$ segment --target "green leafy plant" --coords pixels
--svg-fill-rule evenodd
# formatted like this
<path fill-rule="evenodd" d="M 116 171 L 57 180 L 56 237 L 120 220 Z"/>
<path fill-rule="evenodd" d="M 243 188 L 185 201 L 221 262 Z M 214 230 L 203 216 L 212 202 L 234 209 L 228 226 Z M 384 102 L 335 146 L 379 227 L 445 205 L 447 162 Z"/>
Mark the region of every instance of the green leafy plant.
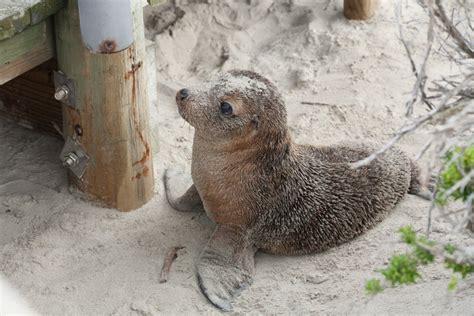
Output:
<path fill-rule="evenodd" d="M 466 202 L 470 195 L 474 193 L 474 184 L 471 178 L 471 182 L 454 190 L 450 195 L 446 194 L 449 193 L 455 184 L 462 180 L 464 176 L 468 174 L 474 170 L 474 143 L 464 148 L 457 147 L 447 152 L 444 158 L 446 164 L 441 172 L 437 186 L 437 193 L 435 199 L 436 203 L 441 206 L 446 204 L 450 196 L 456 200 L 459 199 Z"/>
<path fill-rule="evenodd" d="M 444 258 L 445 266 L 454 272 L 448 284 L 448 289 L 453 290 L 456 288 L 458 281 L 457 273 L 464 279 L 468 274 L 474 273 L 474 265 L 467 263 L 456 261 L 454 255 L 458 249 L 453 244 L 447 244 L 441 247 L 435 242 L 422 235 L 418 236 L 411 226 L 404 226 L 399 229 L 401 241 L 405 243 L 411 247 L 411 251 L 404 254 L 400 254 L 392 256 L 387 267 L 380 271 L 384 278 L 384 281 L 392 286 L 415 283 L 417 279 L 421 277 L 418 270 L 418 265 L 425 265 L 434 262 L 436 254 Z M 366 281 L 365 288 L 367 293 L 374 294 L 381 292 L 384 287 L 380 279 L 373 278 Z"/>
<path fill-rule="evenodd" d="M 402 254 L 400 255 L 395 255 L 390 258 L 389 266 L 381 271 L 381 272 L 385 279 L 391 282 L 392 285 L 403 284 L 415 283 L 417 278 L 420 276 L 417 270 L 417 262 L 416 257 L 410 254 Z"/>
<path fill-rule="evenodd" d="M 458 230 L 466 228 L 474 234 L 474 147 L 472 127 L 474 123 L 472 115 L 474 95 L 473 85 L 474 75 L 472 68 L 464 69 L 464 60 L 471 58 L 474 53 L 468 39 L 463 36 L 473 29 L 470 24 L 472 12 L 465 10 L 462 18 L 449 14 L 442 1 L 421 1 L 430 20 L 427 29 L 426 55 L 421 64 L 416 66 L 408 42 L 404 39 L 401 10 L 402 6 L 399 6 L 399 29 L 400 37 L 417 79 L 405 107 L 407 116 L 412 116 L 415 103 L 422 101 L 430 111 L 425 115 L 409 119 L 381 149 L 355 165 L 360 166 L 366 164 L 388 149 L 405 135 L 417 130 L 428 122 L 434 125 L 430 138 L 418 156 L 420 158 L 431 149 L 432 160 L 429 166 L 430 171 L 433 161 L 442 156 L 443 167 L 438 176 L 436 187 L 429 213 L 427 231 L 430 232 L 432 211 L 436 205 L 446 219 Z M 434 264 L 436 257 L 453 273 L 447 288 L 453 291 L 457 286 L 459 280 L 474 272 L 474 255 L 472 247 L 457 247 L 451 244 L 441 245 L 423 236 L 418 236 L 410 226 L 400 228 L 401 240 L 409 246 L 410 251 L 393 256 L 389 261 L 387 267 L 381 270 L 382 278 L 375 278 L 368 280 L 365 287 L 367 292 L 374 294 L 382 291 L 384 287 L 415 282 L 420 276 L 418 269 L 421 265 Z M 459 73 L 452 75 L 459 80 L 447 80 L 442 76 L 438 78 L 426 75 L 425 70 L 428 58 L 433 52 L 432 48 L 437 38 L 449 39 L 450 45 L 446 52 L 447 60 L 454 61 L 459 65 Z M 445 213 L 444 207 L 453 201 L 464 203 L 464 208 Z M 461 12 L 462 3 L 458 3 L 459 7 L 452 7 L 453 12 Z M 464 216 L 458 216 L 460 211 L 464 211 Z M 461 36 L 451 36 L 455 32 Z M 429 84 L 436 86 L 427 88 Z M 443 47 L 449 46 L 442 42 Z"/>
<path fill-rule="evenodd" d="M 457 286 L 458 280 L 458 278 L 454 275 L 452 275 L 449 282 L 448 283 L 448 289 L 451 291 L 455 290 Z"/>
<path fill-rule="evenodd" d="M 383 288 L 381 284 L 380 280 L 374 278 L 372 279 L 367 280 L 365 287 L 367 293 L 370 294 L 375 294 L 380 292 L 383 291 Z"/>
<path fill-rule="evenodd" d="M 458 263 L 451 259 L 445 259 L 445 263 L 447 268 L 451 269 L 454 272 L 460 273 L 463 278 L 465 278 L 468 274 L 473 273 L 474 273 L 474 265 L 472 265 L 464 263 Z"/>

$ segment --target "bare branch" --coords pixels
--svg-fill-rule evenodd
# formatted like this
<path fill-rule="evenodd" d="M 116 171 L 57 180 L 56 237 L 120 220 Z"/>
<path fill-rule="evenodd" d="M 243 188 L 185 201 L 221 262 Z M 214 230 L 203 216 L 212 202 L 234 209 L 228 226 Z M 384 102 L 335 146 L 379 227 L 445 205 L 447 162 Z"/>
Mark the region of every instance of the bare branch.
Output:
<path fill-rule="evenodd" d="M 439 106 L 425 115 L 415 120 L 406 123 L 396 132 L 394 137 L 386 143 L 378 150 L 374 153 L 367 157 L 354 163 L 350 164 L 351 168 L 358 168 L 367 165 L 372 161 L 382 155 L 404 136 L 412 132 L 418 128 L 434 118 L 441 113 L 451 108 L 462 105 L 459 103 L 449 104 L 448 101 L 458 94 L 460 90 L 461 90 L 471 83 L 474 79 L 474 72 L 468 76 L 456 87 L 448 91 L 443 97 Z"/>
<path fill-rule="evenodd" d="M 432 140 L 429 140 L 423 147 L 420 151 L 415 158 L 415 161 L 418 161 L 426 152 L 431 146 L 433 142 Z"/>
<path fill-rule="evenodd" d="M 179 250 L 185 248 L 181 246 L 177 246 L 175 247 L 171 247 L 168 251 L 164 259 L 163 265 L 161 270 L 159 283 L 163 283 L 167 282 L 172 263 L 177 258 Z"/>
<path fill-rule="evenodd" d="M 364 166 L 385 153 L 404 136 L 417 130 L 421 127 L 432 124 L 430 135 L 416 157 L 417 161 L 430 149 L 431 157 L 427 166 L 428 174 L 439 167 L 438 175 L 445 167 L 454 163 L 460 164 L 459 159 L 461 153 L 455 153 L 448 162 L 442 160 L 446 153 L 456 147 L 466 148 L 466 144 L 472 144 L 474 137 L 474 53 L 472 35 L 474 34 L 470 16 L 472 11 L 459 2 L 451 12 L 449 18 L 441 0 L 418 0 L 419 4 L 425 9 L 429 17 L 426 46 L 421 64 L 415 62 L 410 46 L 404 37 L 400 1 L 398 5 L 397 16 L 399 36 L 408 57 L 412 71 L 416 78 L 410 96 L 405 104 L 406 116 L 410 117 L 413 113 L 415 104 L 420 101 L 426 104 L 430 110 L 428 113 L 406 121 L 385 144 L 369 156 L 350 165 L 353 169 Z M 474 232 L 474 212 L 473 205 L 474 193 L 465 200 L 465 206 L 460 210 L 465 213 L 459 218 L 460 211 L 454 212 L 448 212 L 433 199 L 428 211 L 427 235 L 431 231 L 432 219 L 432 212 L 438 206 L 442 217 L 451 223 L 455 231 L 463 230 L 467 227 Z M 428 78 L 426 69 L 435 42 L 441 44 L 438 53 L 455 67 L 455 74 L 438 78 Z M 459 172 L 462 178 L 449 188 L 443 190 L 443 195 L 447 198 L 460 189 L 474 184 L 474 170 L 466 171 L 458 166 Z M 439 187 L 435 186 L 433 197 L 439 194 Z M 428 96 L 425 91 L 432 93 Z"/>
<path fill-rule="evenodd" d="M 401 5 L 399 1 L 398 3 L 397 17 L 399 36 L 401 41 L 409 59 L 413 73 L 417 79 L 417 80 L 412 90 L 411 97 L 407 102 L 405 106 L 406 110 L 406 115 L 411 116 L 413 112 L 413 107 L 415 103 L 418 99 L 418 94 L 421 93 L 421 98 L 423 102 L 427 105 L 429 109 L 433 109 L 434 105 L 430 101 L 425 92 L 425 88 L 426 78 L 425 70 L 428 59 L 431 53 L 431 49 L 433 44 L 434 32 L 434 24 L 433 11 L 430 4 L 429 15 L 430 17 L 428 29 L 427 43 L 427 47 L 421 67 L 419 73 L 418 71 L 408 44 L 405 39 L 404 36 L 401 18 Z"/>
<path fill-rule="evenodd" d="M 435 14 L 440 20 L 446 29 L 449 34 L 455 41 L 458 47 L 470 58 L 474 58 L 474 50 L 471 46 L 470 42 L 463 36 L 452 22 L 448 17 L 444 8 L 440 0 L 435 0 L 438 9 Z"/>

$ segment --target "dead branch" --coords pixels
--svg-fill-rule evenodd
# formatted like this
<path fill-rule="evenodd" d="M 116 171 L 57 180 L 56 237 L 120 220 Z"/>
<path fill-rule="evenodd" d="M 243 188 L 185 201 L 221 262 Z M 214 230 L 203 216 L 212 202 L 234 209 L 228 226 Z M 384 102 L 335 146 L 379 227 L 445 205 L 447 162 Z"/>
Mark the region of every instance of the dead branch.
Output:
<path fill-rule="evenodd" d="M 172 263 L 176 259 L 178 255 L 178 251 L 184 248 L 183 246 L 174 246 L 176 247 L 171 247 L 168 251 L 164 259 L 163 265 L 160 274 L 160 278 L 159 283 L 163 283 L 167 282 Z"/>
<path fill-rule="evenodd" d="M 471 46 L 470 42 L 466 39 L 448 17 L 444 8 L 441 0 L 435 0 L 438 9 L 435 14 L 440 20 L 444 26 L 448 34 L 453 38 L 456 43 L 458 48 L 463 52 L 470 58 L 474 58 L 474 50 Z"/>
<path fill-rule="evenodd" d="M 423 147 L 417 155 L 414 160 L 417 161 L 422 157 L 431 146 L 433 142 L 431 139 L 423 146 Z"/>
<path fill-rule="evenodd" d="M 425 54 L 419 71 L 418 71 L 415 63 L 410 49 L 407 42 L 404 37 L 403 28 L 401 18 L 401 5 L 399 1 L 398 5 L 397 16 L 397 21 L 399 36 L 407 55 L 411 65 L 412 71 L 414 75 L 417 79 L 415 84 L 412 90 L 411 97 L 407 102 L 405 106 L 406 110 L 406 115 L 411 116 L 413 112 L 413 107 L 415 103 L 418 99 L 418 94 L 421 93 L 421 100 L 427 105 L 430 110 L 434 108 L 434 106 L 431 101 L 428 100 L 430 99 L 426 94 L 425 90 L 426 76 L 425 71 L 427 62 L 430 55 L 433 43 L 434 35 L 434 22 L 433 11 L 429 9 L 429 21 L 427 41 L 427 46 Z"/>
<path fill-rule="evenodd" d="M 416 246 L 431 253 L 444 258 L 445 259 L 450 260 L 458 264 L 463 264 L 474 265 L 474 247 L 468 247 L 460 248 L 456 249 L 453 253 L 448 252 L 443 244 L 432 245 L 432 246 L 425 243 L 416 242 Z"/>
<path fill-rule="evenodd" d="M 320 102 L 303 101 L 302 101 L 300 103 L 304 105 L 309 105 L 326 106 L 338 106 L 335 104 L 326 103 Z"/>
<path fill-rule="evenodd" d="M 447 102 L 458 94 L 460 90 L 469 85 L 474 79 L 474 72 L 468 76 L 456 87 L 447 92 L 443 97 L 438 107 L 434 109 L 427 114 L 415 120 L 409 121 L 402 126 L 395 134 L 395 136 L 386 143 L 378 150 L 374 153 L 367 157 L 363 159 L 351 164 L 351 168 L 358 168 L 367 165 L 371 162 L 378 157 L 383 154 L 392 147 L 404 136 L 414 131 L 426 123 L 434 118 L 438 115 L 451 107 L 462 106 L 462 104 L 457 103 L 451 104 Z"/>
<path fill-rule="evenodd" d="M 438 174 L 449 164 L 455 163 L 460 164 L 458 160 L 459 154 L 454 154 L 450 161 L 441 161 L 446 153 L 456 147 L 464 148 L 474 140 L 474 51 L 472 38 L 470 34 L 474 34 L 470 16 L 472 11 L 459 2 L 452 8 L 452 13 L 449 17 L 441 0 L 419 0 L 420 5 L 425 8 L 429 18 L 426 47 L 421 64 L 417 65 L 407 41 L 404 37 L 400 5 L 398 6 L 397 15 L 399 36 L 410 63 L 412 71 L 416 79 L 409 97 L 405 104 L 406 116 L 411 117 L 416 103 L 420 101 L 428 106 L 430 110 L 427 114 L 414 118 L 410 118 L 398 129 L 390 139 L 375 152 L 366 158 L 351 164 L 352 169 L 366 165 L 387 151 L 403 137 L 429 124 L 432 126 L 429 137 L 415 159 L 419 159 L 429 151 L 432 155 L 427 166 L 429 173 L 442 162 Z M 434 52 L 432 48 L 436 40 L 440 45 L 439 54 L 455 66 L 458 73 L 447 77 L 442 75 L 440 79 L 428 78 L 426 70 L 429 57 Z M 462 208 L 463 216 L 459 220 L 459 213 L 446 212 L 443 206 L 439 206 L 441 216 L 449 221 L 453 227 L 454 231 L 460 231 L 467 227 L 474 231 L 474 222 L 473 193 Z M 474 171 L 464 172 L 462 168 L 458 168 L 462 178 L 451 187 L 446 189 L 442 194 L 447 198 L 460 189 L 473 184 Z M 428 213 L 427 235 L 431 229 L 432 211 L 437 205 L 433 198 Z M 434 195 L 438 194 L 436 185 Z"/>

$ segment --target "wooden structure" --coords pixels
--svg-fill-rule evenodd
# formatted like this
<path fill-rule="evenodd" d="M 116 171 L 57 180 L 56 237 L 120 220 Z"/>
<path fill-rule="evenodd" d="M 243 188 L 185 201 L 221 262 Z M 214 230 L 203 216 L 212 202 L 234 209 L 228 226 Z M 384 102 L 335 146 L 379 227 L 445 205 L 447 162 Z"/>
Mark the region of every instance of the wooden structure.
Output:
<path fill-rule="evenodd" d="M 378 6 L 378 0 L 344 0 L 344 7 L 343 12 L 344 16 L 348 19 L 359 20 L 366 20 L 371 18 L 375 13 Z"/>
<path fill-rule="evenodd" d="M 51 15 L 60 9 L 63 5 L 62 1 L 56 0 L 45 0 L 43 1 L 35 0 L 16 2 L 9 0 L 2 0 L 0 7 L 0 85 L 54 57 L 54 41 L 53 24 Z"/>
<path fill-rule="evenodd" d="M 44 132 L 57 137 L 61 136 L 58 131 L 62 125 L 62 114 L 61 103 L 52 97 L 55 93 L 54 80 L 54 73 L 57 69 L 57 62 L 53 59 L 50 60 L 15 78 L 0 86 L 0 115 L 14 120 L 24 127 Z"/>
<path fill-rule="evenodd" d="M 54 125 L 61 126 L 66 143 L 61 156 L 64 165 L 68 167 L 70 182 L 78 186 L 89 198 L 103 202 L 108 206 L 126 211 L 138 208 L 147 202 L 153 195 L 153 176 L 152 153 L 149 136 L 145 66 L 146 62 L 142 9 L 142 1 L 131 0 L 134 42 L 127 48 L 118 52 L 111 50 L 112 44 L 107 41 L 108 54 L 92 54 L 82 43 L 79 25 L 78 0 L 26 0 L 18 3 L 11 0 L 0 3 L 0 110 L 22 122 L 54 133 Z"/>

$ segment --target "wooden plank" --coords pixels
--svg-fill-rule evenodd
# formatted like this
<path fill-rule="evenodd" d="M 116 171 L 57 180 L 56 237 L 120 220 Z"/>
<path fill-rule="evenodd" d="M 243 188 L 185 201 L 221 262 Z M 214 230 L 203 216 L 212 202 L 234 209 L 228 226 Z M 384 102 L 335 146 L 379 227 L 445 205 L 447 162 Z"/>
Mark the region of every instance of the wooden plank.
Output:
<path fill-rule="evenodd" d="M 7 42 L 11 42 L 11 49 L 6 45 L 0 43 L 0 53 L 2 50 L 7 53 L 8 57 L 0 56 L 1 61 L 7 60 L 7 63 L 0 63 L 0 85 L 1 85 L 29 70 L 47 61 L 55 56 L 54 37 L 52 29 L 52 22 L 50 18 L 33 27 L 35 30 L 32 32 L 37 35 L 41 39 L 38 44 L 35 40 L 31 39 L 29 35 L 23 36 L 19 33 L 20 40 L 27 44 L 22 45 L 21 43 L 16 44 L 15 38 L 8 39 Z M 22 52 L 23 51 L 27 51 L 18 57 L 11 59 L 16 53 Z M 42 35 L 38 35 L 38 31 L 42 31 Z M 25 46 L 29 48 L 28 50 L 24 50 Z M 29 31 L 24 31 L 29 34 Z"/>
<path fill-rule="evenodd" d="M 153 196 L 153 167 L 148 122 L 148 107 L 146 67 L 146 58 L 142 6 L 140 1 L 132 1 L 134 43 L 124 51 L 108 54 L 92 54 L 81 43 L 77 0 L 69 0 L 65 9 L 60 11 L 55 17 L 56 41 L 59 69 L 75 81 L 75 95 L 79 110 L 63 105 L 64 135 L 71 137 L 75 134 L 75 126 L 80 125 L 83 134 L 78 139 L 91 159 L 81 180 L 70 175 L 70 180 L 92 199 L 102 201 L 107 205 L 125 211 L 135 209 L 146 203 Z"/>
<path fill-rule="evenodd" d="M 54 14 L 59 10 L 64 7 L 64 0 L 42 0 L 32 5 L 30 10 L 31 18 L 31 24 L 36 24 L 50 16 Z"/>
<path fill-rule="evenodd" d="M 25 28 L 31 24 L 31 16 L 29 11 L 31 3 L 28 1 L 22 2 L 18 2 L 11 0 L 6 0 L 6 2 L 1 4 L 0 11 L 0 40 L 6 39 L 11 37 Z"/>
<path fill-rule="evenodd" d="M 26 29 L 22 32 L 11 38 L 0 41 L 0 65 L 3 65 L 41 45 L 45 44 L 48 39 L 48 36 L 52 38 L 52 32 L 51 21 L 44 21 L 40 23 Z"/>
<path fill-rule="evenodd" d="M 3 40 L 12 37 L 30 26 L 38 23 L 55 13 L 64 6 L 64 0 L 24 0 L 20 1 L 16 0 L 1 0 L 0 9 L 0 40 Z"/>

